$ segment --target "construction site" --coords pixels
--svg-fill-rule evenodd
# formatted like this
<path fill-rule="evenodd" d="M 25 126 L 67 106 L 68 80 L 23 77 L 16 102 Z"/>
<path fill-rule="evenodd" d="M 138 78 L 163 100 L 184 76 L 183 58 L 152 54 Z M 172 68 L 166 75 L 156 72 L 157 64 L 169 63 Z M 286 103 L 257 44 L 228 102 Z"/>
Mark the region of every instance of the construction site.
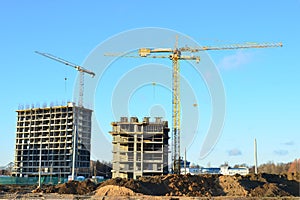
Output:
<path fill-rule="evenodd" d="M 56 199 L 75 198 L 108 199 L 172 199 L 176 198 L 191 199 L 195 197 L 211 199 L 216 198 L 226 199 L 239 198 L 248 199 L 266 197 L 284 197 L 291 199 L 299 197 L 299 190 L 300 174 L 296 172 L 276 175 L 257 172 L 257 154 L 255 158 L 255 168 L 251 171 L 246 167 L 231 168 L 227 166 L 219 168 L 190 168 L 181 145 L 181 136 L 185 134 L 182 130 L 182 116 L 180 78 L 180 60 L 187 60 L 200 63 L 199 52 L 214 50 L 230 50 L 250 48 L 267 48 L 282 47 L 282 43 L 251 43 L 217 46 L 189 47 L 190 46 L 179 47 L 177 37 L 174 48 L 141 48 L 134 52 L 136 58 L 152 58 L 169 59 L 172 66 L 172 97 L 169 101 L 172 106 L 172 125 L 160 116 L 153 118 L 146 116 L 142 119 L 132 116 L 119 116 L 121 120 L 111 122 L 111 135 L 112 178 L 97 180 L 91 165 L 92 115 L 94 111 L 84 107 L 84 74 L 88 74 L 92 78 L 96 76 L 94 72 L 48 53 L 34 52 L 38 54 L 73 68 L 79 72 L 79 98 L 77 103 L 69 102 L 65 105 L 50 106 L 21 109 L 16 110 L 17 114 L 14 162 L 11 177 L 0 177 L 0 198 L 52 198 Z M 113 53 L 105 56 L 118 56 Z M 125 57 L 135 57 L 130 55 L 121 55 Z M 255 141 L 255 154 L 256 154 L 256 139 Z"/>

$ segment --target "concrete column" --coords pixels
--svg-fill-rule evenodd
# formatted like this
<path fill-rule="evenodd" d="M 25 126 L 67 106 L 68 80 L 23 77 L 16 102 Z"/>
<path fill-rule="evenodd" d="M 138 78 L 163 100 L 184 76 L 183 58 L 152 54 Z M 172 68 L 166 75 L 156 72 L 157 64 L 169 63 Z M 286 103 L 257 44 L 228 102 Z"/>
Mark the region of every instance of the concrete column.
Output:
<path fill-rule="evenodd" d="M 136 170 L 137 164 L 136 166 L 137 154 L 137 134 L 134 134 L 134 149 L 133 156 L 134 154 L 133 165 L 133 178 L 136 179 L 136 175 L 137 169 Z"/>
<path fill-rule="evenodd" d="M 143 161 L 144 163 L 143 156 L 143 152 L 144 154 L 143 150 L 143 146 L 144 140 L 143 142 L 144 131 L 144 127 L 142 124 L 141 129 L 142 134 L 141 137 L 141 174 L 143 177 Z"/>
<path fill-rule="evenodd" d="M 117 164 L 116 169 L 116 176 L 119 177 L 120 175 L 120 139 L 117 144 L 117 149 L 116 147 L 117 155 L 117 159 L 116 166 Z"/>

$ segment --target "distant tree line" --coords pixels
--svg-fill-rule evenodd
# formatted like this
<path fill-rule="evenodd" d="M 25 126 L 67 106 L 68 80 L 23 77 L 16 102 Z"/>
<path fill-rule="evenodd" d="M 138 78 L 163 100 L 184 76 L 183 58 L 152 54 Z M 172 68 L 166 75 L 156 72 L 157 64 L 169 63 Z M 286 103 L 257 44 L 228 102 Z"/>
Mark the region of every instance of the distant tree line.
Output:
<path fill-rule="evenodd" d="M 293 173 L 300 172 L 300 159 L 296 159 L 292 162 L 286 163 L 279 163 L 275 164 L 274 162 L 269 162 L 265 164 L 263 164 L 258 167 L 258 171 L 261 173 L 277 174 L 288 173 Z"/>
<path fill-rule="evenodd" d="M 300 173 L 300 159 L 295 159 L 294 161 L 286 163 L 279 163 L 275 164 L 275 163 L 270 161 L 266 163 L 262 164 L 258 166 L 258 172 L 261 173 L 275 174 L 292 173 L 296 173 L 296 172 Z M 247 167 L 250 169 L 250 173 L 254 173 L 254 166 L 248 166 L 245 164 L 234 165 L 235 168 L 240 167 Z"/>
<path fill-rule="evenodd" d="M 101 161 L 97 160 L 98 161 L 91 161 L 90 167 L 90 171 L 92 176 L 103 176 L 105 178 L 111 178 L 112 176 L 112 171 L 111 173 L 112 167 L 112 163 L 110 162 L 105 161 Z"/>
<path fill-rule="evenodd" d="M 261 173 L 275 174 L 292 173 L 296 173 L 296 172 L 300 173 L 300 159 L 295 159 L 294 161 L 286 163 L 279 163 L 275 164 L 275 163 L 270 161 L 259 166 L 258 167 L 258 172 Z M 244 163 L 242 164 L 237 164 L 233 166 L 234 168 L 243 167 L 248 167 L 250 172 L 250 173 L 254 173 L 254 166 L 248 166 L 248 165 Z M 190 167 L 193 168 L 199 168 L 201 167 L 197 164 L 192 163 Z M 226 162 L 220 166 L 228 166 L 228 163 Z M 208 167 L 210 167 L 210 163 L 209 162 Z"/>

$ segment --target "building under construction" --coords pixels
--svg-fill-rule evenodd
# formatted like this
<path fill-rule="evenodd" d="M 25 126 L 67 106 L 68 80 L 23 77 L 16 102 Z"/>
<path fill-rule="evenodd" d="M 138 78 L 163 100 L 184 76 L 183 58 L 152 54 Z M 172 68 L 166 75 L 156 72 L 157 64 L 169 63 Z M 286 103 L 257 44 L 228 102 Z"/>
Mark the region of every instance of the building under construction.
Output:
<path fill-rule="evenodd" d="M 161 118 L 157 117 L 154 122 L 150 122 L 148 117 L 145 117 L 142 122 L 139 122 L 137 117 L 131 117 L 129 122 L 128 117 L 121 117 L 120 122 L 112 122 L 112 130 L 110 133 L 113 137 L 112 144 L 113 142 L 113 158 L 112 165 L 113 163 L 112 176 L 115 177 L 135 178 L 142 176 L 146 176 L 166 174 L 168 173 L 168 145 L 169 135 L 168 137 L 169 130 L 167 121 L 162 121 Z"/>
<path fill-rule="evenodd" d="M 13 175 L 21 177 L 28 176 L 38 176 L 40 169 L 42 176 L 53 176 L 65 178 L 72 174 L 73 169 L 73 174 L 88 177 L 89 175 L 91 140 L 91 118 L 92 110 L 81 107 L 77 107 L 74 103 L 69 103 L 65 106 L 58 106 L 42 108 L 35 108 L 22 110 L 18 110 L 15 152 L 15 157 Z"/>

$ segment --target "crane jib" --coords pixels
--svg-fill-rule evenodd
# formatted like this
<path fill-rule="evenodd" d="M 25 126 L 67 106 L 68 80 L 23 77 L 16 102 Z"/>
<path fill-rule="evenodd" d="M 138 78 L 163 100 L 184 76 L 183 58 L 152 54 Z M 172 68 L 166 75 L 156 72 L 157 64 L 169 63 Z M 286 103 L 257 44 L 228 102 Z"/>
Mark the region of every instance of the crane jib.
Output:
<path fill-rule="evenodd" d="M 86 73 L 90 75 L 91 75 L 92 79 L 95 75 L 95 73 L 84 68 L 80 66 L 63 59 L 55 56 L 48 53 L 44 53 L 37 51 L 34 52 L 36 53 L 46 57 L 72 67 L 76 69 L 76 70 L 80 72 L 80 76 L 79 97 L 79 103 L 78 103 L 81 108 L 83 105 L 83 93 L 84 89 L 83 74 Z"/>
<path fill-rule="evenodd" d="M 126 55 L 125 53 L 121 54 L 115 56 L 121 57 L 128 57 L 151 58 L 168 58 L 172 60 L 173 70 L 173 75 L 172 79 L 173 83 L 172 94 L 173 92 L 172 103 L 173 129 L 172 139 L 172 149 L 173 169 L 175 174 L 180 174 L 180 165 L 181 161 L 180 152 L 180 137 L 181 133 L 180 132 L 181 117 L 180 87 L 179 60 L 194 60 L 199 63 L 200 59 L 200 56 L 194 56 L 193 53 L 209 50 L 229 50 L 236 49 L 257 48 L 282 47 L 282 43 L 254 43 L 236 44 L 221 46 L 206 46 L 193 48 L 188 46 L 178 48 L 178 39 L 176 38 L 175 48 L 140 48 L 138 52 L 138 56 Z M 190 52 L 190 55 L 182 55 L 181 52 Z M 110 56 L 114 56 L 114 54 L 109 54 Z M 170 52 L 172 54 L 165 55 Z"/>

